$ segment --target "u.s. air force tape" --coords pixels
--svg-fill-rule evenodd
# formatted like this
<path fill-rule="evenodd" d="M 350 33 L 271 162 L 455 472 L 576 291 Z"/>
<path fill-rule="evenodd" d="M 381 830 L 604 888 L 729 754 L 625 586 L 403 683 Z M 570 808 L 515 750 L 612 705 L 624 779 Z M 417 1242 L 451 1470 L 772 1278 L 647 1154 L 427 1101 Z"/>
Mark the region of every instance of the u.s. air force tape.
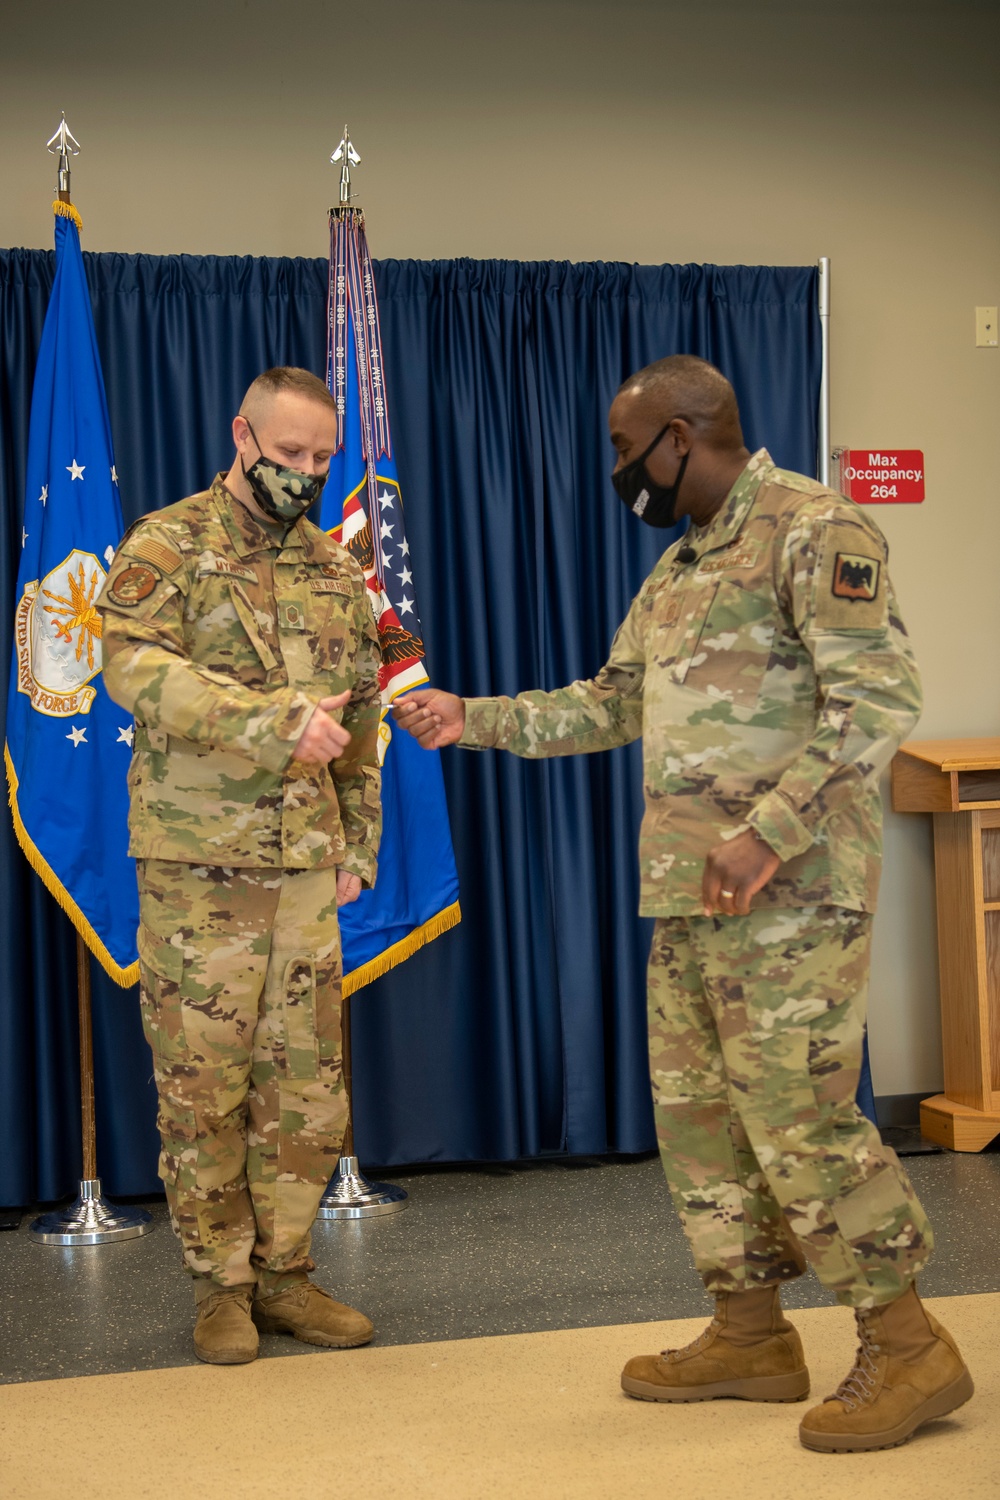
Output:
<path fill-rule="evenodd" d="M 152 594 L 160 581 L 162 576 L 155 567 L 145 564 L 132 564 L 116 576 L 108 592 L 109 601 L 119 606 L 130 607 L 138 604 Z"/>

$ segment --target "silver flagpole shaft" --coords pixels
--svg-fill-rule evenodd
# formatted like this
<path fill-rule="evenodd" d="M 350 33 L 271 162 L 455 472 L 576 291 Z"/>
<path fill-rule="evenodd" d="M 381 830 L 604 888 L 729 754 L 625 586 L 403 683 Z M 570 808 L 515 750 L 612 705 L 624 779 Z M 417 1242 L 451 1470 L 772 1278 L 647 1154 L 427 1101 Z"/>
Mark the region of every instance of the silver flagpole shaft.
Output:
<path fill-rule="evenodd" d="M 818 298 L 818 308 L 821 332 L 821 374 L 818 431 L 818 480 L 825 485 L 829 485 L 831 472 L 830 393 L 830 258 L 824 256 L 819 259 Z"/>
<path fill-rule="evenodd" d="M 333 1179 L 320 1203 L 317 1219 L 354 1219 L 398 1212 L 408 1207 L 408 1195 L 402 1188 L 391 1184 L 369 1182 L 361 1172 L 354 1150 L 353 1133 L 351 1002 L 348 996 L 342 1002 L 342 1050 L 344 1083 L 349 1112 L 341 1154 Z"/>

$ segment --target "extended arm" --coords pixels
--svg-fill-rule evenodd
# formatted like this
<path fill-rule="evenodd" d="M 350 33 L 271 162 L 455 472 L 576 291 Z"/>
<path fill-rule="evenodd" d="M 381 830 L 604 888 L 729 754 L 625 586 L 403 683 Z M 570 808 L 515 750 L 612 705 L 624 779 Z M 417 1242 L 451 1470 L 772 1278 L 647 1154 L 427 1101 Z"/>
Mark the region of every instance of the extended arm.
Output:
<path fill-rule="evenodd" d="M 604 750 L 631 742 L 642 733 L 642 698 L 645 669 L 645 655 L 641 627 L 642 593 L 614 639 L 608 661 L 595 678 L 548 692 L 536 690 L 509 697 L 460 699 L 433 689 L 412 693 L 399 701 L 394 710 L 395 718 L 429 749 L 457 742 L 468 748 L 500 748 L 523 757 L 539 758 Z"/>

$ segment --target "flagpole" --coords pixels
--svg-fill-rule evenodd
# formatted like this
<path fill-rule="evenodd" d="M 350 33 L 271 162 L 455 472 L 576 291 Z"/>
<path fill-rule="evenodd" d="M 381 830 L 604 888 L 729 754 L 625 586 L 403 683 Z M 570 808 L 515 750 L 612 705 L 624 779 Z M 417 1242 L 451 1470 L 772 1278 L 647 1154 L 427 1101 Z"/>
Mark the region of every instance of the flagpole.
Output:
<path fill-rule="evenodd" d="M 81 1099 L 82 1175 L 76 1200 L 68 1207 L 41 1215 L 31 1223 L 29 1237 L 37 1243 L 66 1246 L 97 1245 L 136 1237 L 149 1233 L 154 1226 L 149 1211 L 113 1204 L 103 1197 L 102 1184 L 97 1172 L 96 1124 L 90 955 L 80 934 L 76 932 L 76 945 Z"/>
<path fill-rule="evenodd" d="M 404 1189 L 392 1184 L 372 1183 L 364 1177 L 354 1152 L 351 1017 L 351 998 L 345 995 L 342 999 L 342 1064 L 344 1085 L 348 1108 L 348 1117 L 340 1156 L 334 1176 L 319 1206 L 317 1217 L 323 1219 L 354 1219 L 398 1212 L 408 1207 L 408 1196 Z M 344 221 L 358 219 L 363 224 L 363 211 L 350 205 L 356 196 L 352 191 L 350 168 L 360 164 L 361 159 L 351 141 L 346 123 L 342 139 L 329 161 L 341 165 L 338 205 L 329 210 L 330 217 Z"/>
<path fill-rule="evenodd" d="M 87 1182 L 97 1179 L 96 1150 L 96 1120 L 93 1051 L 92 996 L 88 953 L 81 936 L 76 933 L 76 944 L 79 1036 L 80 1063 L 83 1177 Z"/>
<path fill-rule="evenodd" d="M 67 1246 L 97 1245 L 146 1235 L 154 1227 L 149 1212 L 140 1208 L 123 1208 L 103 1198 L 101 1181 L 97 1174 L 96 1125 L 90 956 L 81 934 L 75 929 L 79 1038 L 79 1063 L 81 1094 L 82 1176 L 76 1201 L 66 1208 L 41 1215 L 31 1223 L 29 1237 L 37 1243 Z M 79 144 L 69 130 L 63 113 L 59 128 L 47 144 L 47 149 L 58 157 L 57 200 L 72 209 L 70 158 L 80 153 Z"/>

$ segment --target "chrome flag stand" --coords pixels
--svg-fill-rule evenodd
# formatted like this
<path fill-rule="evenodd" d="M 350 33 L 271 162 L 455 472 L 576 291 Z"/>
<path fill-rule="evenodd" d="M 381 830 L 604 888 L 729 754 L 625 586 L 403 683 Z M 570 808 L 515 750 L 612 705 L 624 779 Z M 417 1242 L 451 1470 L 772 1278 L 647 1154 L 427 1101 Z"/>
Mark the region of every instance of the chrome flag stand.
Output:
<path fill-rule="evenodd" d="M 354 1154 L 351 1051 L 350 998 L 344 997 L 342 1008 L 342 1047 L 344 1084 L 347 1097 L 349 1114 L 340 1158 L 332 1181 L 320 1203 L 317 1219 L 353 1219 L 399 1212 L 408 1206 L 408 1194 L 401 1188 L 393 1184 L 370 1183 L 361 1172 L 357 1158 Z"/>
<path fill-rule="evenodd" d="M 80 1046 L 80 1063 L 83 1157 L 83 1174 L 77 1199 L 68 1207 L 43 1214 L 30 1224 L 29 1237 L 37 1243 L 64 1246 L 92 1246 L 145 1235 L 154 1228 L 149 1212 L 143 1209 L 114 1205 L 104 1198 L 96 1164 L 96 1134 L 89 954 L 82 938 L 76 934 Z"/>

